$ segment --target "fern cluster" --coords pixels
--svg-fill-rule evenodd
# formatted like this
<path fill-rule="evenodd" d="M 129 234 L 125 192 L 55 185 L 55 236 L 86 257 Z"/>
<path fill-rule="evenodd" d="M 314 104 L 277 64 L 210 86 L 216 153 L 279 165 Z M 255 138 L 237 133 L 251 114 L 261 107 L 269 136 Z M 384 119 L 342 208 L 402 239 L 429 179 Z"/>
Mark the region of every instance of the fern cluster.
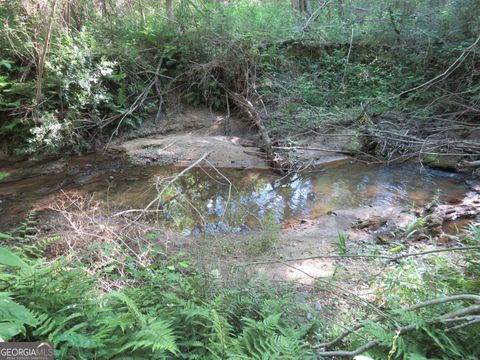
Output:
<path fill-rule="evenodd" d="M 25 218 L 17 227 L 10 231 L 5 233 L 0 233 L 0 244 L 8 245 L 8 247 L 23 253 L 30 257 L 37 258 L 44 256 L 45 252 L 51 245 L 60 240 L 60 236 L 54 236 L 42 239 L 37 239 L 37 211 L 32 209 Z"/>
<path fill-rule="evenodd" d="M 2 236 L 10 248 L 0 247 L 0 339 L 7 341 L 49 341 L 54 345 L 56 359 L 101 359 L 312 359 L 317 356 L 313 345 L 327 336 L 317 311 L 309 307 L 307 295 L 286 284 L 272 286 L 257 279 L 226 287 L 218 273 L 196 272 L 180 255 L 165 259 L 159 252 L 147 266 L 134 261 L 121 268 L 124 287 L 116 290 L 102 285 L 114 284 L 119 275 L 114 262 L 110 271 L 91 273 L 88 263 L 73 262 L 61 257 L 48 262 L 42 256 L 44 243 L 35 238 L 26 238 L 27 231 L 18 230 Z M 417 264 L 404 260 L 388 271 L 388 278 L 380 277 L 377 294 L 382 300 L 384 311 L 389 314 L 389 319 L 367 322 L 348 343 L 336 344 L 341 348 L 346 345 L 353 348 L 361 347 L 365 340 L 376 341 L 376 346 L 367 351 L 373 359 L 474 359 L 480 357 L 480 347 L 477 338 L 480 322 L 447 332 L 448 326 L 453 328 L 458 322 L 444 323 L 432 321 L 447 313 L 461 309 L 469 303 L 464 301 L 448 303 L 409 311 L 401 308 L 436 297 L 462 293 L 478 294 L 480 274 L 478 267 L 478 250 L 465 256 L 466 267 L 462 270 L 449 267 L 445 260 L 434 256 Z M 480 231 L 473 225 L 469 232 L 468 243 L 477 244 L 480 240 Z M 414 327 L 404 333 L 398 330 L 405 326 Z M 338 325 L 330 320 L 328 328 Z M 37 251 L 23 251 L 35 246 Z"/>
<path fill-rule="evenodd" d="M 51 263 L 22 258 L 3 248 L 0 259 L 3 274 L 0 279 L 0 301 L 7 305 L 0 310 L 0 337 L 5 340 L 32 341 L 51 341 L 56 349 L 56 357 L 60 359 L 73 356 L 78 359 L 310 359 L 313 355 L 305 340 L 316 331 L 314 321 L 304 326 L 305 310 L 292 299 L 294 293 L 286 288 L 279 290 L 253 282 L 241 288 L 224 288 L 216 286 L 210 276 L 193 272 L 180 271 L 162 261 L 141 270 L 130 287 L 106 293 L 97 289 L 97 278 L 87 273 L 80 264 L 73 264 L 64 259 L 58 259 Z"/>

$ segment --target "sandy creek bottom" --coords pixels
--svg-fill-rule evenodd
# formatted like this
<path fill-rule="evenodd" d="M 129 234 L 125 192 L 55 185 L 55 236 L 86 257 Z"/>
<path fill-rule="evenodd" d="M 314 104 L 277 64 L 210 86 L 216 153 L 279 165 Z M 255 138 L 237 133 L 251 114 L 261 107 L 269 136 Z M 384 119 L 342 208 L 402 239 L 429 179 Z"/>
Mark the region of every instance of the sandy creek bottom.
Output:
<path fill-rule="evenodd" d="M 332 211 L 369 206 L 399 206 L 420 205 L 435 199 L 446 202 L 457 202 L 468 190 L 461 175 L 409 165 L 385 166 L 381 165 L 347 164 L 324 170 L 310 171 L 284 178 L 270 171 L 250 169 L 217 169 L 201 166 L 191 170 L 177 180 L 163 192 L 161 199 L 152 203 L 162 189 L 181 169 L 173 167 L 135 166 L 120 158 L 104 157 L 100 155 L 88 155 L 40 165 L 28 166 L 20 164 L 10 167 L 0 165 L 0 172 L 10 174 L 0 182 L 0 231 L 6 231 L 20 221 L 30 209 L 50 207 L 62 192 L 72 192 L 92 195 L 103 203 L 110 212 L 119 212 L 131 209 L 143 209 L 151 202 L 150 210 L 160 210 L 150 215 L 162 224 L 187 235 L 206 233 L 239 233 L 262 228 L 266 225 L 280 223 L 285 226 L 291 223 L 315 219 Z"/>

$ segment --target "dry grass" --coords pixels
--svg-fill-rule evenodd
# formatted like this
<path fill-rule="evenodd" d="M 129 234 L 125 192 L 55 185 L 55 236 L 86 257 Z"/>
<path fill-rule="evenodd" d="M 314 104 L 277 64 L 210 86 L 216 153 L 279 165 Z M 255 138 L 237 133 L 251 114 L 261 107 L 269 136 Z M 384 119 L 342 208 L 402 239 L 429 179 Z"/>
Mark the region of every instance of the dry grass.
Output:
<path fill-rule="evenodd" d="M 124 287 L 124 283 L 121 279 L 127 272 L 126 267 L 132 262 L 141 267 L 146 267 L 159 257 L 167 257 L 171 251 L 169 246 L 174 235 L 159 229 L 146 223 L 133 221 L 123 217 L 114 217 L 113 214 L 109 214 L 101 202 L 97 201 L 94 196 L 76 192 L 62 192 L 51 208 L 48 217 L 49 228 L 54 230 L 54 236 L 58 236 L 62 239 L 52 245 L 49 252 L 52 257 L 64 256 L 70 260 L 80 262 L 87 265 L 87 271 L 92 274 L 100 275 L 99 280 L 103 287 L 109 291 Z M 110 276 L 108 282 L 102 274 L 108 272 L 109 267 L 114 267 L 119 280 L 112 281 Z M 47 236 L 52 236 L 51 231 Z M 43 237 L 40 232 L 39 237 Z"/>

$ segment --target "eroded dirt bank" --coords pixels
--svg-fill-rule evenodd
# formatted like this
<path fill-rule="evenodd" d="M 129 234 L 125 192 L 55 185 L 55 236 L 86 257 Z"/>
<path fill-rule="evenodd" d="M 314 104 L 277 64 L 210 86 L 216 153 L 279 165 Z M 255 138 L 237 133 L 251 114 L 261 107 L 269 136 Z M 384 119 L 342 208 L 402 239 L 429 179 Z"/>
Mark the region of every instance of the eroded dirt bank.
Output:
<path fill-rule="evenodd" d="M 150 164 L 188 166 L 194 160 L 209 152 L 208 165 L 222 168 L 257 169 L 269 169 L 271 165 L 261 149 L 262 143 L 257 132 L 246 119 L 212 112 L 207 109 L 191 108 L 187 107 L 177 111 L 160 123 L 152 123 L 142 132 L 133 132 L 115 140 L 109 148 L 112 151 L 125 152 L 133 163 L 140 164 Z M 352 159 L 342 152 L 343 147 L 326 142 L 326 137 L 321 138 L 317 137 L 302 142 L 300 149 L 290 150 L 291 163 L 299 162 L 316 167 L 326 167 L 348 162 Z M 325 147 L 326 151 L 318 150 L 320 146 Z"/>

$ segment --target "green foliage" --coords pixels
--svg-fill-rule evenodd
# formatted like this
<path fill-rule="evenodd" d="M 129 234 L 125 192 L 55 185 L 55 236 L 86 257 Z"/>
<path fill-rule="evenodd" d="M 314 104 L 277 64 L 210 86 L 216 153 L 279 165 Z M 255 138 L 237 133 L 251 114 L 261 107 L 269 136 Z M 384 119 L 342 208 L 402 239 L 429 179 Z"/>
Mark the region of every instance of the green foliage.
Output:
<path fill-rule="evenodd" d="M 56 357 L 61 359 L 73 356 L 80 359 L 133 357 L 141 359 L 170 358 L 192 359 L 205 358 L 256 358 L 303 359 L 311 357 L 311 352 L 305 345 L 305 336 L 315 330 L 314 322 L 307 329 L 302 324 L 306 309 L 293 300 L 295 293 L 288 288 L 274 289 L 264 283 L 253 283 L 237 288 L 225 288 L 216 286 L 210 275 L 192 272 L 188 264 L 180 258 L 154 261 L 148 268 L 136 263 L 128 272 L 132 286 L 104 294 L 96 288 L 96 276 L 88 274 L 81 263 L 74 263 L 60 258 L 53 262 L 47 263 L 29 258 L 30 265 L 7 249 L 2 249 L 0 265 L 3 274 L 0 280 L 1 302 L 5 303 L 0 312 L 0 336 L 5 339 L 26 340 L 48 340 L 54 344 Z"/>
<path fill-rule="evenodd" d="M 432 101 L 442 95 L 442 86 L 455 93 L 468 86 L 464 99 L 474 103 L 480 91 L 476 73 L 471 71 L 476 61 L 473 55 L 454 73 L 463 79 L 468 74 L 465 82 L 442 82 L 439 87 L 410 98 L 392 101 L 391 96 L 441 73 L 478 34 L 479 11 L 474 0 L 443 2 L 432 0 L 387 1 L 380 4 L 356 0 L 329 4 L 306 23 L 309 16 L 292 10 L 292 2 L 284 0 L 257 3 L 241 0 L 224 3 L 200 2 L 174 3 L 175 25 L 165 21 L 165 9 L 158 4 L 143 0 L 128 5 L 106 8 L 80 0 L 72 14 L 68 11 L 54 14 L 52 35 L 44 73 L 41 103 L 35 104 L 39 59 L 50 12 L 48 6 L 42 11 L 26 3 L 11 1 L 0 10 L 0 137 L 9 141 L 14 149 L 21 143 L 21 154 L 31 154 L 37 151 L 56 153 L 65 150 L 82 151 L 89 147 L 92 138 L 120 127 L 139 127 L 146 115 L 158 107 L 158 92 L 179 92 L 183 101 L 196 105 L 204 104 L 216 109 L 226 109 L 226 92 L 249 93 L 252 87 L 264 96 L 264 102 L 272 107 L 270 128 L 274 134 L 289 131 L 293 124 L 309 127 L 328 121 L 348 118 L 372 98 L 379 99 L 373 111 L 392 109 L 410 111 L 412 106 L 431 104 L 418 110 L 424 118 L 455 105 Z M 160 78 L 160 90 L 152 83 L 154 74 Z M 312 11 L 322 4 L 312 2 Z"/>
<path fill-rule="evenodd" d="M 251 236 L 246 239 L 244 244 L 245 248 L 245 253 L 250 256 L 255 256 L 264 255 L 268 253 L 279 239 L 279 234 L 271 231 L 266 231 L 257 236 Z"/>
<path fill-rule="evenodd" d="M 477 293 L 480 291 L 480 279 L 479 281 L 480 273 L 480 250 L 474 250 L 468 254 L 465 259 L 467 265 L 466 268 L 467 273 L 475 279 L 466 282 L 466 286 L 468 290 Z M 472 246 L 476 246 L 480 245 L 480 226 L 476 225 L 471 225 L 468 229 L 469 234 L 466 238 L 466 244 Z"/>
<path fill-rule="evenodd" d="M 0 337 L 1 341 L 7 341 L 21 333 L 25 336 L 26 334 L 26 330 L 25 326 L 37 326 L 38 321 L 32 313 L 25 307 L 15 302 L 5 293 L 0 293 Z M 0 258 L 0 263 L 3 263 Z"/>
<path fill-rule="evenodd" d="M 38 239 L 37 236 L 36 218 L 37 214 L 35 210 L 33 210 L 26 216 L 25 220 L 20 223 L 18 227 L 6 233 L 0 233 L 0 244 L 8 245 L 10 249 L 16 252 L 25 254 L 33 258 L 40 258 L 45 256 L 45 253 L 50 246 L 61 239 L 59 236 L 54 236 L 42 239 Z"/>
<path fill-rule="evenodd" d="M 304 347 L 300 339 L 301 332 L 293 330 L 289 330 L 280 324 L 280 320 L 281 314 L 269 316 L 260 321 L 256 321 L 251 319 L 245 319 L 246 326 L 241 337 L 235 345 L 235 349 L 230 357 L 235 358 L 263 359 L 267 358 L 276 359 L 302 359 L 309 358 L 309 353 Z"/>
<path fill-rule="evenodd" d="M 9 176 L 10 176 L 10 173 L 6 172 L 0 172 L 0 182 L 2 181 Z"/>
<path fill-rule="evenodd" d="M 28 269 L 29 267 L 22 259 L 8 250 L 4 248 L 0 248 L 0 264 L 12 267 L 16 267 L 24 269 Z"/>
<path fill-rule="evenodd" d="M 340 233 L 338 233 L 337 240 L 334 244 L 337 249 L 338 254 L 341 255 L 346 255 L 348 251 L 346 241 L 347 243 L 347 235 Z"/>
<path fill-rule="evenodd" d="M 415 234 L 420 230 L 424 228 L 426 224 L 426 222 L 425 218 L 418 217 L 420 218 L 417 218 L 411 222 L 405 227 L 404 232 L 405 236 L 407 239 L 411 237 Z"/>
<path fill-rule="evenodd" d="M 427 300 L 444 296 L 469 293 L 474 294 L 478 293 L 480 281 L 480 269 L 476 263 L 478 259 L 478 251 L 474 250 L 465 255 L 465 263 L 472 265 L 464 268 L 453 266 L 446 257 L 430 256 L 424 259 L 414 259 L 402 260 L 397 266 L 392 266 L 382 273 L 376 282 L 372 284 L 379 302 L 381 302 L 384 308 L 392 311 L 392 318 L 386 322 L 371 322 L 365 328 L 362 334 L 379 342 L 381 346 L 368 352 L 374 359 L 424 359 L 437 358 L 460 359 L 476 359 L 480 353 L 480 347 L 474 339 L 478 330 L 478 324 L 472 324 L 453 331 L 444 331 L 454 325 L 447 322 L 443 324 L 431 322 L 444 314 L 469 306 L 460 302 L 451 302 L 433 306 L 422 307 L 414 311 L 406 311 L 401 309 Z M 478 243 L 479 235 L 478 226 L 470 226 L 469 231 L 470 235 L 466 237 L 465 241 L 472 245 Z M 412 325 L 416 326 L 414 330 L 398 335 L 398 326 Z M 354 341 L 358 346 L 362 343 Z"/>
<path fill-rule="evenodd" d="M 280 238 L 281 225 L 276 221 L 274 211 L 269 211 L 265 216 L 262 224 L 263 228 L 262 232 L 256 236 L 250 236 L 245 240 L 243 245 L 245 253 L 250 256 L 255 256 L 262 255 L 266 254 L 272 250 L 278 242 Z"/>
<path fill-rule="evenodd" d="M 397 304 L 414 304 L 428 299 L 429 298 L 448 294 L 452 289 L 452 285 L 455 279 L 461 276 L 459 272 L 451 269 L 443 258 L 439 257 L 433 257 L 427 262 L 415 259 L 408 259 L 404 260 L 397 266 L 391 268 L 384 272 L 379 278 L 375 286 L 379 293 L 378 296 L 385 299 L 387 305 L 393 307 Z M 441 279 L 447 280 L 442 283 Z"/>

